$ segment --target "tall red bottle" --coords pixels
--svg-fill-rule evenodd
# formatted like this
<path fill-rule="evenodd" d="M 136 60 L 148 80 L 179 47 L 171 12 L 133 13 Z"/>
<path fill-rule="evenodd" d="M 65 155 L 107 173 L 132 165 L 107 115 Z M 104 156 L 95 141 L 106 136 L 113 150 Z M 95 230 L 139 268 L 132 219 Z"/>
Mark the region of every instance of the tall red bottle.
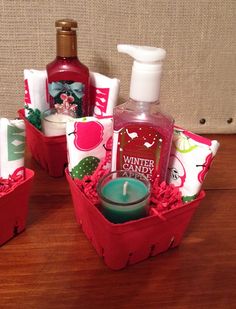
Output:
<path fill-rule="evenodd" d="M 73 28 L 77 28 L 77 22 L 71 19 L 63 19 L 55 21 L 55 25 L 57 28 L 57 34 L 56 38 L 57 52 L 55 60 L 47 65 L 48 85 L 50 103 L 52 108 L 57 103 L 61 104 L 64 102 L 70 104 L 77 104 L 77 117 L 92 115 L 93 111 L 93 106 L 90 105 L 89 98 L 89 69 L 83 64 L 79 60 L 77 56 L 77 39 L 76 32 Z"/>

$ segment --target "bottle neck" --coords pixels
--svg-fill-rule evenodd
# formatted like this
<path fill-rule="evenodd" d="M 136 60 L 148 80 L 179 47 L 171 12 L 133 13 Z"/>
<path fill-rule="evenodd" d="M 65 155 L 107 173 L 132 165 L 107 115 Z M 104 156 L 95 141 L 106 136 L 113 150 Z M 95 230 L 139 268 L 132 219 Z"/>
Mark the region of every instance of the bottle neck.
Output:
<path fill-rule="evenodd" d="M 135 112 L 140 118 L 141 119 L 147 117 L 144 115 L 148 115 L 159 110 L 159 101 L 151 102 L 137 101 L 130 98 L 129 99 L 129 100 L 123 104 L 117 106 L 117 109 L 122 110 L 126 110 Z"/>
<path fill-rule="evenodd" d="M 70 62 L 79 61 L 78 57 L 76 56 L 70 57 L 66 57 L 56 56 L 56 60 L 63 62 L 66 61 L 66 63 Z"/>
<path fill-rule="evenodd" d="M 57 51 L 56 53 L 57 57 L 68 58 L 78 57 L 77 56 L 77 41 L 76 32 L 74 31 L 67 32 L 65 31 L 58 31 L 57 34 L 57 40 L 56 38 L 57 46 Z"/>
<path fill-rule="evenodd" d="M 148 102 L 134 101 L 136 109 L 137 112 L 142 113 L 149 113 L 150 109 L 150 105 L 152 105 Z"/>
<path fill-rule="evenodd" d="M 150 102 L 138 101 L 131 98 L 130 97 L 129 102 L 132 102 L 132 106 L 133 105 L 135 106 L 137 111 L 144 112 L 149 112 L 153 105 L 159 105 L 160 103 L 158 99 L 158 101 Z"/>

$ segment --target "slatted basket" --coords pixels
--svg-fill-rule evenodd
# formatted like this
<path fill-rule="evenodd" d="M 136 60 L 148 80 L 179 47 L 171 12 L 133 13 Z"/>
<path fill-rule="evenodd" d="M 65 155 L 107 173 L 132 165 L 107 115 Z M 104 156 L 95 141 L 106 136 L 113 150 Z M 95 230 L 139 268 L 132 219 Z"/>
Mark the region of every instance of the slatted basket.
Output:
<path fill-rule="evenodd" d="M 67 163 L 67 154 L 66 139 L 66 135 L 56 136 L 46 136 L 39 130 L 35 126 L 31 124 L 25 116 L 24 109 L 18 111 L 20 118 L 24 120 L 26 129 L 26 141 L 33 158 L 37 161 L 42 168 L 47 171 L 48 174 L 53 177 L 60 177 L 64 175 L 64 170 Z"/>
<path fill-rule="evenodd" d="M 114 224 L 108 221 L 100 212 L 79 189 L 74 181 L 66 169 L 66 175 L 70 188 L 73 201 L 76 219 L 81 226 L 85 234 L 92 244 L 99 256 L 103 258 L 106 265 L 110 268 L 116 270 L 124 268 L 129 265 L 134 264 L 172 248 L 179 246 L 184 234 L 197 207 L 206 194 L 202 190 L 197 198 L 190 202 L 183 204 L 183 206 L 167 211 L 160 216 L 156 215 L 152 215 L 141 219 L 119 224 Z"/>
<path fill-rule="evenodd" d="M 25 169 L 25 179 L 10 190 L 5 194 L 0 197 L 0 246 L 23 231 L 25 229 L 28 211 L 28 205 L 31 185 L 33 180 L 34 175 L 33 171 L 29 169 Z"/>

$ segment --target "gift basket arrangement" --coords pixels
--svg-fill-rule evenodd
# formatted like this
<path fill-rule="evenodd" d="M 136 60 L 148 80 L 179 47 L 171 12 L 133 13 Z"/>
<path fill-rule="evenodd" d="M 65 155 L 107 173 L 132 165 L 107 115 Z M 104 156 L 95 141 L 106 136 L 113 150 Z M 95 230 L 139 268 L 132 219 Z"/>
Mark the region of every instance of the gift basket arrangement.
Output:
<path fill-rule="evenodd" d="M 57 30 L 57 58 L 43 71 L 25 70 L 25 108 L 19 111 L 19 115 L 26 122 L 27 142 L 33 156 L 50 175 L 56 177 L 62 176 L 64 171 L 70 187 L 77 222 L 109 268 L 120 269 L 158 254 L 179 245 L 186 229 L 197 207 L 206 194 L 200 189 L 219 146 L 217 141 L 207 139 L 175 125 L 172 117 L 162 113 L 159 104 L 159 95 L 162 67 L 166 54 L 164 49 L 152 47 L 120 44 L 117 51 L 130 55 L 134 60 L 132 71 L 129 101 L 116 106 L 119 90 L 119 80 L 91 71 L 78 60 L 76 46 L 76 22 L 72 20 L 60 20 L 56 22 Z"/>
<path fill-rule="evenodd" d="M 159 182 L 157 177 L 152 184 L 147 178 L 134 170 L 139 170 L 138 165 L 130 165 L 129 170 L 119 170 L 119 175 L 115 172 L 110 172 L 111 157 L 106 154 L 103 160 L 99 162 L 98 166 L 93 173 L 87 169 L 86 175 L 74 174 L 74 166 L 69 164 L 66 175 L 70 187 L 77 221 L 96 250 L 99 256 L 103 257 L 105 264 L 112 269 L 120 269 L 158 254 L 179 245 L 191 219 L 200 202 L 205 197 L 205 192 L 201 190 L 202 183 L 219 146 L 218 142 L 203 138 L 188 131 L 175 127 L 167 176 L 167 181 Z M 69 154 L 70 152 L 70 136 L 67 135 Z M 70 132 L 71 123 L 67 125 Z M 80 157 L 79 150 L 76 158 Z M 76 157 L 74 148 L 72 152 Z"/>
<path fill-rule="evenodd" d="M 17 235 L 25 229 L 28 211 L 28 205 L 30 190 L 34 174 L 33 171 L 24 167 L 25 132 L 24 122 L 21 120 L 9 120 L 5 118 L 0 118 L 0 135 L 1 133 L 0 146 L 1 151 L 0 154 L 0 246 L 2 245 L 10 239 Z"/>

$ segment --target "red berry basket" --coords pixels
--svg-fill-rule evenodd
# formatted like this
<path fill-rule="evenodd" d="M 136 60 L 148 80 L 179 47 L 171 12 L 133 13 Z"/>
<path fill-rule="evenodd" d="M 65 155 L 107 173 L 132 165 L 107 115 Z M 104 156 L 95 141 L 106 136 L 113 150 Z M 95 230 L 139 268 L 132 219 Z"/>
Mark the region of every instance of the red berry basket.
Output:
<path fill-rule="evenodd" d="M 188 226 L 193 215 L 200 202 L 206 196 L 202 190 L 196 199 L 181 206 L 170 210 L 161 216 L 155 215 L 149 216 L 141 219 L 120 224 L 114 224 L 108 221 L 101 213 L 80 190 L 66 170 L 66 177 L 70 187 L 77 222 L 82 226 L 82 229 L 92 244 L 99 256 L 103 257 L 105 264 L 110 268 L 116 270 L 124 268 L 129 265 L 134 264 L 172 248 L 179 246 L 185 231 Z"/>
<path fill-rule="evenodd" d="M 29 122 L 25 116 L 24 108 L 18 111 L 18 113 L 20 118 L 24 120 L 26 129 L 26 138 L 27 144 L 29 148 L 33 158 L 38 162 L 43 169 L 47 171 L 50 176 L 55 177 L 60 177 L 64 175 L 64 170 L 67 163 L 67 156 L 66 137 L 65 135 L 48 137 L 46 136 L 39 130 Z"/>
<path fill-rule="evenodd" d="M 33 171 L 29 169 L 25 169 L 25 179 L 10 190 L 7 193 L 0 197 L 0 246 L 2 245 L 10 239 L 14 237 L 25 229 L 27 216 L 28 212 L 28 205 L 30 190 L 34 175 Z"/>

